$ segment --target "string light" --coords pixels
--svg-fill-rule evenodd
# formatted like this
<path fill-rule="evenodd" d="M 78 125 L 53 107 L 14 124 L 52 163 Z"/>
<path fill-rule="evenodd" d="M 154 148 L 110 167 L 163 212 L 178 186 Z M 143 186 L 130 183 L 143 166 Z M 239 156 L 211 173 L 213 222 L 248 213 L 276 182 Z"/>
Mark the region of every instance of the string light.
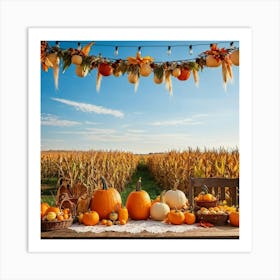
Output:
<path fill-rule="evenodd" d="M 141 46 L 139 46 L 138 49 L 138 54 L 141 55 Z"/>
<path fill-rule="evenodd" d="M 81 50 L 81 44 L 82 43 L 78 42 L 78 48 L 76 49 Z"/>
<path fill-rule="evenodd" d="M 59 41 L 56 41 L 56 47 L 59 48 Z"/>
<path fill-rule="evenodd" d="M 115 56 L 118 56 L 118 51 L 119 49 L 117 45 L 115 48 L 115 51 L 114 52 Z"/>
<path fill-rule="evenodd" d="M 171 55 L 171 46 L 168 46 L 167 54 L 170 55 Z"/>
<path fill-rule="evenodd" d="M 192 45 L 190 45 L 189 48 L 189 54 L 192 55 L 193 53 Z"/>

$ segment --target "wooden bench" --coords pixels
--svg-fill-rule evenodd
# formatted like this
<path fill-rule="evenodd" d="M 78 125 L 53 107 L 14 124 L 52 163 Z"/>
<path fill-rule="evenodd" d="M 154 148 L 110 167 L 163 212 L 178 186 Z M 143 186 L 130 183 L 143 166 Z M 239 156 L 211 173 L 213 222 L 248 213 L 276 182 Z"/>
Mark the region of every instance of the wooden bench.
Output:
<path fill-rule="evenodd" d="M 189 198 L 189 202 L 191 207 L 195 206 L 194 205 L 194 197 L 198 195 L 199 192 L 201 192 L 203 186 L 206 185 L 208 188 L 209 192 L 215 195 L 220 200 L 226 200 L 226 190 L 228 190 L 230 198 L 230 203 L 228 204 L 235 205 L 239 205 L 239 178 L 232 178 L 234 179 L 226 178 L 213 178 L 215 177 L 207 178 L 196 178 L 190 177 Z"/>

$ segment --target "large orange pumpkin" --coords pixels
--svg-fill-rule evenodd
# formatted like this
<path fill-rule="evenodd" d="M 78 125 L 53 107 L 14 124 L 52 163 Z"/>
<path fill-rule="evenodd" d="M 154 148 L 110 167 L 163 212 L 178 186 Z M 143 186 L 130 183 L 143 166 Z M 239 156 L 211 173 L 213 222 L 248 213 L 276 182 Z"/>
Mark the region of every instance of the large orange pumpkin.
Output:
<path fill-rule="evenodd" d="M 100 219 L 108 219 L 111 212 L 115 211 L 119 208 L 121 207 L 122 202 L 120 194 L 115 188 L 108 188 L 107 182 L 106 181 L 104 177 L 101 177 L 103 185 L 103 188 L 95 191 L 91 200 L 90 205 L 90 209 L 99 213 Z"/>
<path fill-rule="evenodd" d="M 141 189 L 141 179 L 140 177 L 137 183 L 136 190 L 131 192 L 127 198 L 126 204 L 126 208 L 128 209 L 129 216 L 134 220 L 145 220 L 149 218 L 150 214 L 151 200 L 149 194 L 145 191 Z"/>

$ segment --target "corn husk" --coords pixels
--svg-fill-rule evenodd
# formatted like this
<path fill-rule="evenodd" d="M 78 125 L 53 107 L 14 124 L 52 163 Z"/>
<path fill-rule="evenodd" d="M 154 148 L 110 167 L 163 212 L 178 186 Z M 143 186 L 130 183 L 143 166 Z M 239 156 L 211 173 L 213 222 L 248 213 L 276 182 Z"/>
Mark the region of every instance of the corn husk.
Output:
<path fill-rule="evenodd" d="M 96 87 L 96 91 L 99 92 L 100 90 L 102 78 L 102 73 L 101 75 L 99 71 L 97 71 Z"/>
<path fill-rule="evenodd" d="M 172 83 L 171 75 L 172 71 L 171 70 L 167 70 L 166 72 L 165 70 L 165 86 L 168 91 L 169 91 L 169 95 L 172 96 L 173 96 L 173 92 Z"/>
<path fill-rule="evenodd" d="M 198 87 L 199 83 L 199 80 L 198 71 L 194 69 L 192 70 L 194 81 L 196 86 Z"/>
<path fill-rule="evenodd" d="M 59 65 L 54 65 L 53 70 L 54 82 L 56 91 L 58 89 L 58 85 L 59 71 Z"/>
<path fill-rule="evenodd" d="M 222 63 L 222 72 L 223 84 L 225 91 L 226 89 L 226 88 L 228 77 L 228 72 L 227 68 L 226 63 L 224 60 Z"/>
<path fill-rule="evenodd" d="M 226 65 L 228 76 L 229 77 L 231 82 L 233 82 L 233 76 L 232 67 L 230 62 L 227 62 Z"/>

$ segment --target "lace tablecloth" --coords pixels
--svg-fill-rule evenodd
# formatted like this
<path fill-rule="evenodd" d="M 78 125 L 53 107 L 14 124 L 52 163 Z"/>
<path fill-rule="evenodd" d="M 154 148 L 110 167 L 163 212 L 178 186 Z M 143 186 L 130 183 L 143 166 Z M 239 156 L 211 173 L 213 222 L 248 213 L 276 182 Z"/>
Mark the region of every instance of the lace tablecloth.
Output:
<path fill-rule="evenodd" d="M 88 232 L 99 233 L 111 231 L 117 232 L 140 233 L 146 231 L 152 233 L 179 232 L 181 233 L 187 231 L 194 230 L 199 228 L 196 224 L 192 225 L 183 224 L 181 225 L 173 225 L 162 222 L 150 220 L 143 220 L 137 221 L 133 220 L 129 220 L 126 225 L 116 225 L 108 226 L 104 225 L 86 226 L 78 224 L 74 224 L 68 228 L 77 232 Z"/>

